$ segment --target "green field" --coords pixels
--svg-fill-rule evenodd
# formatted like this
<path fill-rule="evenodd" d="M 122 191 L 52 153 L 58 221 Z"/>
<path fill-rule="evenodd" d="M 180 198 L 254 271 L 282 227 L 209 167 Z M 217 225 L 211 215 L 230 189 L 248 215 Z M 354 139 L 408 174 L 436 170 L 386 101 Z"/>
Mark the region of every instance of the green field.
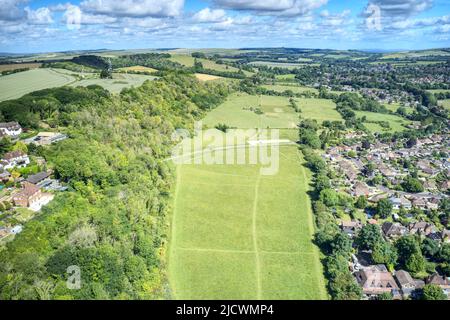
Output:
<path fill-rule="evenodd" d="M 231 127 L 242 128 L 295 128 L 298 122 L 299 116 L 289 105 L 288 99 L 284 97 L 272 96 L 252 96 L 241 93 L 230 95 L 225 103 L 212 111 L 204 118 L 203 123 L 209 127 L 214 127 L 218 124 L 223 123 Z M 263 114 L 259 115 L 248 108 L 260 108 Z"/>
<path fill-rule="evenodd" d="M 255 62 L 250 62 L 250 65 L 257 66 L 263 66 L 272 67 L 285 68 L 290 70 L 299 68 L 303 67 L 307 65 L 315 66 L 319 66 L 317 64 L 297 63 L 288 63 L 278 62 L 260 61 L 253 61 Z"/>
<path fill-rule="evenodd" d="M 119 93 L 124 88 L 128 88 L 133 86 L 136 87 L 141 85 L 147 80 L 153 80 L 156 78 L 148 75 L 130 74 L 114 74 L 112 79 L 99 79 L 99 78 L 80 80 L 70 85 L 75 86 L 80 86 L 99 85 L 109 91 L 113 93 Z"/>
<path fill-rule="evenodd" d="M 365 116 L 367 119 L 367 121 L 385 121 L 389 123 L 391 129 L 386 129 L 382 127 L 376 123 L 363 123 L 370 131 L 375 132 L 396 132 L 403 131 L 407 128 L 405 126 L 411 123 L 410 121 L 403 118 L 399 116 L 387 114 L 376 113 L 372 112 L 360 111 L 355 111 L 357 117 L 361 117 Z"/>
<path fill-rule="evenodd" d="M 280 168 L 278 174 L 271 176 L 261 176 L 258 165 L 178 165 L 169 264 L 169 276 L 173 297 L 177 299 L 323 299 L 327 298 L 318 249 L 312 244 L 313 224 L 310 202 L 306 192 L 309 186 L 310 173 L 302 165 L 303 161 L 296 146 L 280 147 Z"/>
<path fill-rule="evenodd" d="M 400 103 L 395 103 L 389 104 L 385 103 L 387 104 L 383 104 L 387 109 L 393 112 L 395 112 L 401 107 Z M 413 111 L 414 111 L 412 107 L 408 107 L 404 106 L 404 107 L 408 114 L 413 113 Z"/>
<path fill-rule="evenodd" d="M 305 99 L 296 99 L 298 105 L 302 111 L 301 116 L 306 119 L 315 119 L 320 123 L 326 120 L 333 121 L 343 121 L 342 117 L 336 110 L 336 106 L 333 101 L 329 100 L 321 99 L 315 99 L 313 98 L 309 99 Z"/>
<path fill-rule="evenodd" d="M 262 87 L 267 88 L 265 89 L 272 90 L 278 92 L 283 92 L 287 90 L 290 90 L 296 94 L 299 93 L 303 93 L 307 91 L 314 93 L 318 93 L 318 89 L 303 86 L 287 85 L 283 85 L 278 84 L 274 85 L 263 85 Z"/>
<path fill-rule="evenodd" d="M 438 104 L 439 102 L 439 106 L 440 105 L 447 109 L 450 109 L 450 99 L 445 99 L 447 100 L 439 100 Z"/>
<path fill-rule="evenodd" d="M 0 101 L 15 99 L 19 98 L 26 94 L 39 90 L 66 85 L 76 80 L 74 77 L 52 69 L 36 69 L 0 77 Z"/>
<path fill-rule="evenodd" d="M 248 163 L 244 164 L 210 165 L 200 163 L 178 165 L 169 256 L 169 277 L 173 298 L 181 299 L 327 299 L 319 251 L 312 241 L 314 231 L 313 216 L 308 193 L 311 174 L 303 165 L 304 161 L 297 146 L 293 144 L 279 147 L 279 170 L 272 175 L 262 175 L 260 171 L 261 165 Z M 227 101 L 207 115 L 202 123 L 211 127 L 220 122 L 238 128 L 280 128 L 280 138 L 296 141 L 299 132 L 295 128 L 299 117 L 288 104 L 288 99 L 283 97 L 263 96 L 259 97 L 238 93 L 230 96 Z M 206 146 L 194 150 L 223 150 L 230 145 L 207 140 Z M 237 130 L 228 130 L 227 134 L 214 130 L 221 137 L 234 138 Z M 257 105 L 264 112 L 261 116 L 244 108 Z M 251 148 L 248 142 L 239 144 L 241 150 L 245 150 L 247 158 Z M 205 138 L 197 136 L 195 141 L 200 141 Z M 197 151 L 195 157 L 200 157 Z"/>

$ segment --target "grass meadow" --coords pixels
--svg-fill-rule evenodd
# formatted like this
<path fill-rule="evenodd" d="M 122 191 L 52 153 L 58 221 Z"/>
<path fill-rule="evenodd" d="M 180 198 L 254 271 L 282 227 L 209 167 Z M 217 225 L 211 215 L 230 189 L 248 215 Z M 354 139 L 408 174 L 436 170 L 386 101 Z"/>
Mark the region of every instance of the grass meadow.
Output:
<path fill-rule="evenodd" d="M 318 249 L 312 242 L 314 227 L 310 200 L 308 194 L 311 173 L 303 166 L 304 161 L 296 144 L 280 146 L 279 169 L 274 175 L 261 175 L 261 164 L 229 164 L 225 165 L 185 164 L 177 166 L 177 181 L 174 196 L 169 261 L 169 279 L 173 297 L 179 299 L 327 299 L 324 277 Z M 295 127 L 299 117 L 288 104 L 288 99 L 283 97 L 261 96 L 261 97 L 238 93 L 230 96 L 226 102 L 208 114 L 203 122 L 210 127 L 223 123 L 238 128 L 280 128 L 280 139 L 298 140 L 298 131 Z M 204 148 L 210 150 L 223 150 L 220 143 L 208 141 Z M 234 137 L 236 130 L 230 130 L 225 133 L 216 131 L 223 136 Z M 239 147 L 248 154 L 251 147 L 247 142 Z M 248 107 L 259 107 L 261 115 L 247 109 Z"/>
<path fill-rule="evenodd" d="M 362 111 L 355 111 L 357 117 L 361 117 L 365 116 L 369 122 L 373 122 L 382 121 L 388 122 L 391 128 L 389 129 L 384 128 L 377 123 L 371 123 L 365 122 L 364 124 L 370 131 L 375 132 L 398 132 L 406 130 L 405 126 L 411 123 L 410 121 L 401 117 L 396 115 L 376 113 L 372 112 Z"/>
<path fill-rule="evenodd" d="M 280 151 L 280 168 L 278 174 L 271 176 L 261 176 L 258 165 L 178 165 L 172 228 L 172 240 L 170 245 L 169 276 L 173 296 L 177 299 L 327 299 L 318 249 L 312 244 L 313 220 L 308 194 L 310 173 L 302 166 L 303 161 L 296 146 L 281 146 Z"/>
<path fill-rule="evenodd" d="M 77 80 L 68 74 L 64 74 L 52 69 L 34 69 L 27 71 L 0 77 L 0 101 L 20 98 L 24 95 L 34 91 L 66 85 Z"/>
<path fill-rule="evenodd" d="M 333 121 L 343 121 L 342 117 L 336 110 L 336 106 L 334 102 L 330 100 L 322 99 L 308 98 L 303 99 L 295 99 L 302 112 L 300 117 L 307 119 L 312 119 L 316 120 L 320 123 L 326 120 Z"/>
<path fill-rule="evenodd" d="M 299 115 L 289 106 L 289 102 L 286 97 L 270 96 L 255 96 L 242 93 L 232 94 L 225 103 L 210 112 L 202 122 L 209 127 L 213 127 L 221 123 L 225 124 L 231 127 L 242 128 L 295 128 L 299 121 Z M 258 114 L 249 108 L 258 108 L 264 113 Z"/>

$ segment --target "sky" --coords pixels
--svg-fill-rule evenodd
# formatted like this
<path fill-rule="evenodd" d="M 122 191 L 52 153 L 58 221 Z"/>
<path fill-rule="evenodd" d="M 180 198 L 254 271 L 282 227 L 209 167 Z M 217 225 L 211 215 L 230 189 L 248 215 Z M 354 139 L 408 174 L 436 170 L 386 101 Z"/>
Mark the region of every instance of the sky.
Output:
<path fill-rule="evenodd" d="M 229 48 L 274 47 L 386 50 L 406 50 L 450 47 L 450 0 L 40 0 L 0 0 L 0 52 L 29 53 L 97 49 L 192 48 Z"/>

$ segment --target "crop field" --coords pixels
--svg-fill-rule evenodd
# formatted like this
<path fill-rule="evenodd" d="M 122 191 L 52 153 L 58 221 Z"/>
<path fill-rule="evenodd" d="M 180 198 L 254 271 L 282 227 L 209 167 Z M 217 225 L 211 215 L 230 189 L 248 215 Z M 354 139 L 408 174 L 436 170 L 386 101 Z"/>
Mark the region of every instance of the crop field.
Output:
<path fill-rule="evenodd" d="M 299 120 L 299 116 L 289 105 L 288 99 L 284 97 L 270 96 L 254 96 L 241 93 L 231 95 L 229 99 L 223 104 L 209 113 L 202 122 L 211 128 L 222 123 L 231 127 L 242 128 L 295 128 Z M 260 113 L 254 111 L 260 109 Z"/>
<path fill-rule="evenodd" d="M 206 59 L 197 59 L 198 61 L 202 63 L 204 68 L 218 71 L 231 72 L 236 72 L 239 70 L 238 69 L 230 66 L 214 63 L 216 62 Z M 176 54 L 171 56 L 170 60 L 176 62 L 177 62 L 188 67 L 190 67 L 194 66 L 194 64 L 195 58 L 189 55 Z"/>
<path fill-rule="evenodd" d="M 211 81 L 216 80 L 223 79 L 222 77 L 211 75 L 206 74 L 196 73 L 195 76 L 198 80 L 203 81 Z"/>
<path fill-rule="evenodd" d="M 315 65 L 315 64 L 295 63 L 272 62 L 267 61 L 256 61 L 249 63 L 254 66 L 262 66 L 275 67 L 284 68 L 292 70 L 293 69 L 300 68 L 306 65 Z"/>
<path fill-rule="evenodd" d="M 169 276 L 172 292 L 175 299 L 323 299 L 327 298 L 318 249 L 312 244 L 313 224 L 311 206 L 307 193 L 309 186 L 310 172 L 302 166 L 303 160 L 297 146 L 280 146 L 279 170 L 277 174 L 269 176 L 260 175 L 260 165 L 208 165 L 202 164 L 178 165 L 177 170 L 177 181 L 174 202 L 169 264 Z"/>
<path fill-rule="evenodd" d="M 81 80 L 71 84 L 73 86 L 81 86 L 98 85 L 113 93 L 119 93 L 124 88 L 128 88 L 133 86 L 136 87 L 141 85 L 147 80 L 153 80 L 156 78 L 148 75 L 128 74 L 114 74 L 112 79 L 89 79 Z"/>
<path fill-rule="evenodd" d="M 40 63 L 25 63 L 21 64 L 1 64 L 0 67 L 0 72 L 13 70 L 26 68 L 33 69 L 39 68 L 42 64 Z"/>
<path fill-rule="evenodd" d="M 363 123 L 367 128 L 373 132 L 396 132 L 403 131 L 407 128 L 405 126 L 411 123 L 410 121 L 403 118 L 399 116 L 388 114 L 375 113 L 371 112 L 361 111 L 355 111 L 357 117 L 361 117 L 365 116 L 367 119 L 367 121 L 384 121 L 389 123 L 390 129 L 383 128 L 379 124 L 375 123 Z"/>
<path fill-rule="evenodd" d="M 36 69 L 0 77 L 0 101 L 19 98 L 26 94 L 31 92 L 48 88 L 57 87 L 65 85 L 75 81 L 75 78 L 69 75 L 58 72 L 52 69 Z"/>
<path fill-rule="evenodd" d="M 290 90 L 296 94 L 299 93 L 303 93 L 308 91 L 314 93 L 318 93 L 318 89 L 301 86 L 289 85 L 282 85 L 278 84 L 276 85 L 263 85 L 264 88 L 278 92 L 283 92 L 287 90 Z"/>
<path fill-rule="evenodd" d="M 388 104 L 387 103 L 383 105 L 389 110 L 393 112 L 395 112 L 402 106 L 398 103 L 396 103 Z M 405 107 L 404 105 L 404 107 L 408 114 L 412 113 L 413 112 L 413 108 L 411 107 Z"/>
<path fill-rule="evenodd" d="M 128 71 L 135 72 L 146 72 L 153 73 L 159 71 L 153 68 L 142 66 L 133 66 L 131 67 L 127 67 L 116 69 L 119 71 L 130 72 Z"/>
<path fill-rule="evenodd" d="M 343 121 L 342 117 L 336 110 L 336 106 L 333 101 L 329 100 L 312 98 L 305 99 L 295 99 L 302 112 L 301 114 L 302 118 L 308 119 L 315 119 L 320 123 L 326 120 L 333 121 Z"/>
<path fill-rule="evenodd" d="M 280 81 L 291 81 L 295 80 L 295 76 L 297 75 L 293 74 L 287 74 L 285 75 L 276 75 L 275 78 Z"/>

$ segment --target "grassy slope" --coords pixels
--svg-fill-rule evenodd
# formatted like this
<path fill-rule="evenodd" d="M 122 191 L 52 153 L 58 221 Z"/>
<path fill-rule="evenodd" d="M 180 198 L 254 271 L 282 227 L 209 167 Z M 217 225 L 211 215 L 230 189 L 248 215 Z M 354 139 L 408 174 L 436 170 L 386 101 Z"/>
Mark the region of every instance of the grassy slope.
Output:
<path fill-rule="evenodd" d="M 310 200 L 306 193 L 309 187 L 310 172 L 302 166 L 303 161 L 296 146 L 285 146 L 280 148 L 280 168 L 277 174 L 272 176 L 261 176 L 258 165 L 182 165 L 177 167 L 177 175 L 169 266 L 169 276 L 174 297 L 178 299 L 327 299 L 318 249 L 312 244 L 313 222 Z M 204 122 L 210 125 L 220 122 L 245 128 L 266 127 L 260 119 L 268 116 L 259 116 L 249 111 L 242 110 L 243 106 L 258 104 L 259 98 L 241 94 L 231 96 L 228 101 L 207 116 Z M 297 116 L 287 105 L 287 99 L 278 97 L 262 97 L 262 110 L 269 113 L 275 109 L 285 111 L 292 119 L 276 122 L 287 127 Z M 280 137 L 295 140 L 297 131 L 283 129 Z"/>
<path fill-rule="evenodd" d="M 147 80 L 151 80 L 156 79 L 152 76 L 133 74 L 114 74 L 114 79 L 87 79 L 76 82 L 70 85 L 75 86 L 80 86 L 99 85 L 113 93 L 119 93 L 123 88 L 135 86 L 133 87 L 141 86 L 143 82 Z"/>
<path fill-rule="evenodd" d="M 296 99 L 298 105 L 302 111 L 301 116 L 306 119 L 314 119 L 318 121 L 318 122 L 322 122 L 326 120 L 335 121 L 343 121 L 341 115 L 336 111 L 336 107 L 334 103 L 330 100 L 320 99 Z"/>
<path fill-rule="evenodd" d="M 365 126 L 370 130 L 374 132 L 384 132 L 382 131 L 391 132 L 396 132 L 406 130 L 405 126 L 411 122 L 399 116 L 394 115 L 377 113 L 362 111 L 355 111 L 357 117 L 361 117 L 366 116 L 368 121 L 384 121 L 389 122 L 391 129 L 385 130 L 378 124 L 374 123 L 364 123 Z"/>
<path fill-rule="evenodd" d="M 67 74 L 63 74 L 51 69 L 35 69 L 33 70 L 27 71 L 5 76 L 0 77 L 0 101 L 19 98 L 28 93 L 39 90 L 49 88 L 62 86 L 75 81 L 75 78 Z"/>
<path fill-rule="evenodd" d="M 273 128 L 294 128 L 298 122 L 298 116 L 289 105 L 288 99 L 284 97 L 268 96 L 258 97 L 240 93 L 232 95 L 225 103 L 209 113 L 203 121 L 206 126 L 213 127 L 220 123 L 225 123 L 232 127 L 243 128 L 252 128 L 259 127 L 264 128 L 268 127 Z M 256 108 L 260 107 L 265 114 L 259 115 L 252 111 L 243 109 L 251 107 Z"/>

